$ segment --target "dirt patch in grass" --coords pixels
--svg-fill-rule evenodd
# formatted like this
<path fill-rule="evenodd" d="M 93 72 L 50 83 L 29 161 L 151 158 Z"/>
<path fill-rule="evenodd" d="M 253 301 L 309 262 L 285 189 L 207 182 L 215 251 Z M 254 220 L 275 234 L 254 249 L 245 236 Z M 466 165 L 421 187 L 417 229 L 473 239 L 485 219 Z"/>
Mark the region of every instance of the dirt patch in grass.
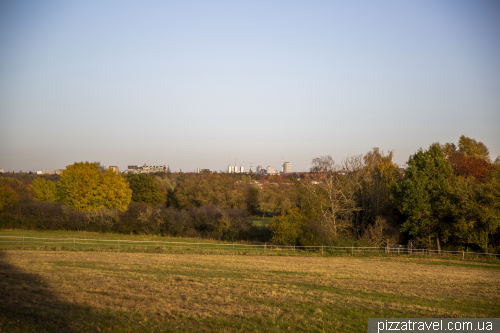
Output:
<path fill-rule="evenodd" d="M 356 258 L 338 257 L 276 257 L 219 255 L 74 252 L 0 251 L 0 299 L 7 300 L 0 312 L 14 311 L 18 316 L 44 318 L 46 323 L 53 319 L 59 330 L 68 326 L 74 331 L 89 329 L 137 330 L 196 331 L 276 331 L 284 330 L 299 331 L 331 330 L 366 331 L 368 317 L 500 317 L 500 276 L 496 269 L 485 269 L 479 264 L 468 263 L 466 267 L 457 265 L 439 265 L 434 261 L 419 259 Z M 74 325 L 68 318 L 62 319 L 65 309 L 79 317 L 82 311 L 89 324 Z M 42 328 L 50 331 L 51 325 Z"/>

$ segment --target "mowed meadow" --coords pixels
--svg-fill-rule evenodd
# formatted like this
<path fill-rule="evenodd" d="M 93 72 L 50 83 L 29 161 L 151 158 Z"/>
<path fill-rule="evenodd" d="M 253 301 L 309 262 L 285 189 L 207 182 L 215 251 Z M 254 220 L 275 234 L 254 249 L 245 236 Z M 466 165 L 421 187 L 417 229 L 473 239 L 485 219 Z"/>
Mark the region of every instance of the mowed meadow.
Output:
<path fill-rule="evenodd" d="M 325 257 L 226 255 L 198 254 L 6 250 L 0 252 L 0 332 L 6 332 L 297 332 L 367 332 L 367 318 L 390 317 L 500 317 L 500 265 L 495 263 L 408 257 Z"/>

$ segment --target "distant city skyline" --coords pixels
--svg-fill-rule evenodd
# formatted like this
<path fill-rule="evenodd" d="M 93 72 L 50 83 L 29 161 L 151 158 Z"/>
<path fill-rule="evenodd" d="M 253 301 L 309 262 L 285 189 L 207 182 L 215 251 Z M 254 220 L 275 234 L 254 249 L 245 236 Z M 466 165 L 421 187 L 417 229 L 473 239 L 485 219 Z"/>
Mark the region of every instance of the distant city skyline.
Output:
<path fill-rule="evenodd" d="M 28 171 L 60 169 L 79 161 L 98 161 L 107 166 L 116 165 L 122 170 L 131 164 L 166 165 L 173 171 L 193 171 L 197 169 L 226 170 L 228 155 L 242 160 L 246 171 L 251 163 L 281 170 L 282 154 L 295 171 L 308 171 L 313 158 L 330 154 L 337 163 L 349 155 L 367 154 L 374 146 L 385 152 L 393 150 L 395 163 L 404 164 L 419 148 L 426 149 L 433 143 L 457 142 L 461 134 L 482 141 L 489 149 L 492 160 L 500 154 L 500 2 L 459 0 L 369 1 L 295 1 L 209 2 L 159 1 L 135 2 L 42 0 L 34 2 L 8 0 L 0 2 L 0 168 Z"/>

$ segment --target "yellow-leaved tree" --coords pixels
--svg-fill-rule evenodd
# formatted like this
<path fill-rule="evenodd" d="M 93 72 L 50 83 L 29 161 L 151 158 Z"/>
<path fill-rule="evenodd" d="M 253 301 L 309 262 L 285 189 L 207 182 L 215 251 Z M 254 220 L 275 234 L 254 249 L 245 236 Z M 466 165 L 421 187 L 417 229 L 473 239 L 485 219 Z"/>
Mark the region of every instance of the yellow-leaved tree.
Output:
<path fill-rule="evenodd" d="M 56 184 L 53 182 L 42 177 L 34 179 L 33 184 L 32 183 L 35 199 L 39 201 L 45 201 L 52 202 L 55 200 L 56 188 Z"/>
<path fill-rule="evenodd" d="M 18 197 L 14 190 L 10 187 L 8 182 L 3 179 L 0 179 L 0 212 L 5 208 L 12 205 L 13 204 L 18 200 Z"/>
<path fill-rule="evenodd" d="M 481 142 L 479 142 L 474 139 L 462 135 L 459 139 L 458 146 L 459 151 L 463 153 L 468 157 L 476 158 L 490 162 L 489 151 L 487 147 Z"/>
<path fill-rule="evenodd" d="M 100 170 L 98 163 L 79 162 L 69 166 L 63 171 L 57 184 L 56 197 L 58 201 L 76 210 L 86 211 L 91 210 L 96 210 L 104 208 L 116 208 L 122 211 L 126 210 L 131 200 L 132 191 L 123 177 L 110 168 L 106 170 Z"/>

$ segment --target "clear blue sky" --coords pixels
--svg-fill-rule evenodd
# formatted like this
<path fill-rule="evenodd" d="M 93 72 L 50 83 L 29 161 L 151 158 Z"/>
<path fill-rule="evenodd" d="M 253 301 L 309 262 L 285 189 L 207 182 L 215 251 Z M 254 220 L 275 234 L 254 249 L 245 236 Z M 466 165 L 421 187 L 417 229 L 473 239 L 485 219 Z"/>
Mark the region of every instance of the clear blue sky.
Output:
<path fill-rule="evenodd" d="M 308 170 L 312 158 L 330 154 L 339 162 L 348 155 L 364 154 L 373 147 L 394 151 L 396 162 L 402 164 L 421 147 L 425 149 L 433 142 L 455 142 L 463 134 L 482 142 L 489 148 L 492 159 L 500 154 L 500 1 L 425 0 L 409 1 L 52 1 L 3 0 L 0 4 L 0 168 L 28 171 L 62 168 L 77 161 L 99 161 L 106 165 L 118 165 L 122 171 L 128 164 L 170 165 L 173 170 L 193 171 L 196 167 L 226 170 L 229 156 L 243 162 L 247 171 L 249 164 L 280 167 L 282 153 L 295 171 Z"/>

